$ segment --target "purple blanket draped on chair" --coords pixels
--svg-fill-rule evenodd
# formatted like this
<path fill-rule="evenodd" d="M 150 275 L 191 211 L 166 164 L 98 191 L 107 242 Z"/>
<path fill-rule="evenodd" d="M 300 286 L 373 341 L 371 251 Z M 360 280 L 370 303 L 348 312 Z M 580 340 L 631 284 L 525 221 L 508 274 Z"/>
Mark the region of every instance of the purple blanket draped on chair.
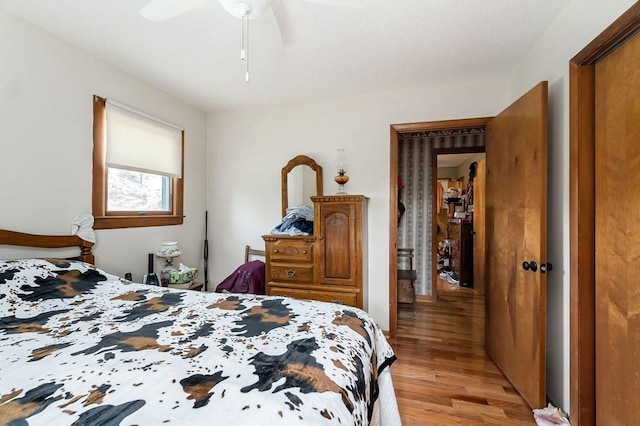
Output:
<path fill-rule="evenodd" d="M 259 260 L 254 260 L 241 265 L 231 274 L 220 283 L 216 288 L 216 292 L 221 293 L 225 291 L 235 293 L 265 294 L 265 263 Z"/>

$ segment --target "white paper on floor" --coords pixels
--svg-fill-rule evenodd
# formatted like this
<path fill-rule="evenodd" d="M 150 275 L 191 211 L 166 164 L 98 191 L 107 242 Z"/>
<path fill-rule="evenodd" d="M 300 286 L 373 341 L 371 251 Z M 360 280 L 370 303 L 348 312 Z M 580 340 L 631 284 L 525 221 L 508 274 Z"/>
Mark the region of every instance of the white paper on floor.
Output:
<path fill-rule="evenodd" d="M 544 408 L 540 409 L 533 409 L 534 418 L 538 426 L 544 426 L 571 425 L 566 415 L 559 409 L 548 403 L 548 406 Z"/>

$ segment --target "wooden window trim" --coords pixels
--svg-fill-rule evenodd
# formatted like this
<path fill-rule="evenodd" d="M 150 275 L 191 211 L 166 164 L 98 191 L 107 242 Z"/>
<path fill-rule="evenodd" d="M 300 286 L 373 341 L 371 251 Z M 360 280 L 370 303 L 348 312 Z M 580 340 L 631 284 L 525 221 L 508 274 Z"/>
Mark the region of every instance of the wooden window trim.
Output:
<path fill-rule="evenodd" d="M 94 229 L 107 229 L 175 225 L 183 224 L 184 176 L 184 131 L 182 131 L 182 178 L 171 178 L 172 191 L 171 198 L 171 212 L 150 212 L 143 215 L 138 212 L 123 212 L 107 213 L 107 168 L 105 164 L 106 144 L 106 99 L 94 95 L 93 102 L 93 139 L 94 143 L 93 160 L 92 207 L 94 219 Z"/>

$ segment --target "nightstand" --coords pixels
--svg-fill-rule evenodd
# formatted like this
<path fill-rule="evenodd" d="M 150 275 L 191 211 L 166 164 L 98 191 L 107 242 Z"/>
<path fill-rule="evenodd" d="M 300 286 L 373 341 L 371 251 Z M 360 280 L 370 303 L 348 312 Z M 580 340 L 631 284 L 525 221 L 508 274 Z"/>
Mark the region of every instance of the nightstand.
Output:
<path fill-rule="evenodd" d="M 179 289 L 183 289 L 195 291 L 206 291 L 205 284 L 204 282 L 194 282 L 187 288 L 177 288 Z M 169 286 L 166 280 L 162 280 L 161 285 L 162 287 L 166 287 L 168 288 Z"/>

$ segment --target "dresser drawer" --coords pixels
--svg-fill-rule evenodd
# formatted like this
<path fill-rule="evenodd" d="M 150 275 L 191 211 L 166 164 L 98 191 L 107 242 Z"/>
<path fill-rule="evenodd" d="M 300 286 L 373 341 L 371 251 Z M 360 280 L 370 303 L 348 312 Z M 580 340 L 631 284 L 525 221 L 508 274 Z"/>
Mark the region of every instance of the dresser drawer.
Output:
<path fill-rule="evenodd" d="M 305 262 L 313 263 L 313 245 L 309 244 L 304 241 L 300 241 L 287 239 L 279 239 L 276 241 L 268 242 L 267 245 L 268 254 L 272 262 L 284 261 Z"/>
<path fill-rule="evenodd" d="M 357 304 L 357 295 L 354 293 L 348 293 L 312 290 L 294 289 L 274 286 L 270 286 L 268 294 L 271 295 L 282 296 L 286 296 L 301 299 L 307 299 L 340 304 L 358 307 Z"/>
<path fill-rule="evenodd" d="M 313 265 L 284 265 L 271 263 L 270 268 L 270 280 L 280 282 L 305 283 L 313 283 Z"/>

